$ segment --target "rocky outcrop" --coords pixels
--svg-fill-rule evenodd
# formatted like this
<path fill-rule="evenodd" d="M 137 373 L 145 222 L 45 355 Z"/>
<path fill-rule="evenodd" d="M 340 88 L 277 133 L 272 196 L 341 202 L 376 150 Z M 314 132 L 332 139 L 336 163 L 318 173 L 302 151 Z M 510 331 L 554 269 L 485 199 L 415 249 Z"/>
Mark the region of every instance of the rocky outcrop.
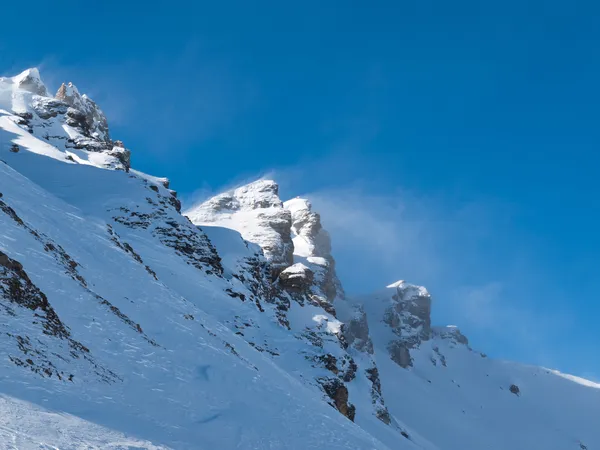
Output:
<path fill-rule="evenodd" d="M 284 203 L 284 207 L 291 213 L 292 221 L 292 226 L 291 230 L 294 244 L 294 260 L 308 266 L 314 274 L 315 284 L 319 292 L 314 294 L 321 296 L 321 301 L 325 300 L 332 303 L 338 298 L 343 298 L 344 294 L 341 284 L 335 272 L 335 261 L 331 253 L 331 241 L 329 233 L 322 227 L 320 215 L 312 210 L 312 205 L 307 199 L 295 198 Z"/>
<path fill-rule="evenodd" d="M 432 303 L 431 296 L 425 287 L 413 285 L 402 280 L 388 286 L 386 289 L 360 298 L 350 299 L 350 303 L 354 308 L 355 315 L 345 320 L 348 325 L 345 330 L 346 340 L 355 347 L 368 348 L 369 342 L 365 340 L 365 323 L 378 324 L 372 326 L 379 326 L 383 324 L 389 331 L 378 334 L 376 345 L 377 349 L 385 349 L 389 358 L 399 366 L 405 369 L 413 367 L 414 362 L 412 352 L 420 348 L 424 342 L 432 341 L 429 359 L 434 366 L 447 367 L 447 360 L 443 350 L 464 345 L 470 351 L 468 340 L 456 326 L 431 327 L 431 311 Z M 369 345 L 373 348 L 373 342 Z"/>
<path fill-rule="evenodd" d="M 1 98 L 0 109 L 11 111 L 14 115 L 11 119 L 34 136 L 47 142 L 64 153 L 64 160 L 74 163 L 84 163 L 112 169 L 130 171 L 130 152 L 120 143 L 111 140 L 106 116 L 94 101 L 84 94 L 83 96 L 72 83 L 62 84 L 54 98 L 50 96 L 37 69 L 31 68 L 14 77 L 8 78 L 0 78 L 0 91 L 11 92 Z M 89 156 L 81 153 L 81 151 L 100 155 Z"/>
<path fill-rule="evenodd" d="M 462 345 L 469 346 L 469 342 L 466 336 L 464 336 L 456 326 L 448 325 L 450 326 L 438 327 L 433 327 L 432 332 L 434 336 L 450 341 L 456 345 Z"/>
<path fill-rule="evenodd" d="M 344 319 L 345 324 L 344 331 L 344 336 L 348 345 L 360 352 L 365 352 L 372 355 L 373 353 L 373 344 L 371 339 L 367 317 L 362 305 L 357 305 L 351 310 L 352 314 L 348 317 Z"/>
<path fill-rule="evenodd" d="M 69 118 L 75 122 L 74 125 L 79 126 L 85 135 L 104 142 L 110 142 L 108 123 L 106 117 L 94 101 L 85 95 L 81 95 L 74 84 L 70 82 L 67 84 L 63 83 L 56 94 L 55 98 L 67 104 L 73 110 L 68 112 Z"/>
<path fill-rule="evenodd" d="M 214 247 L 205 234 L 185 218 L 178 214 L 178 205 L 173 203 L 174 198 L 169 192 L 166 196 L 155 186 L 143 180 L 149 190 L 146 204 L 142 204 L 128 207 L 123 206 L 110 210 L 114 222 L 132 229 L 140 228 L 151 232 L 162 244 L 171 249 L 189 264 L 206 273 L 221 275 L 223 271 L 220 258 Z"/>
<path fill-rule="evenodd" d="M 279 276 L 279 283 L 286 291 L 293 292 L 302 292 L 308 290 L 314 281 L 314 274 L 308 267 L 301 263 L 296 263 L 282 271 Z"/>
<path fill-rule="evenodd" d="M 388 286 L 392 293 L 389 306 L 385 309 L 383 320 L 390 328 L 397 338 L 389 342 L 387 347 L 392 360 L 405 369 L 413 364 L 410 354 L 410 349 L 418 347 L 421 341 L 431 339 L 431 297 L 425 288 L 408 284 L 403 280 Z"/>
<path fill-rule="evenodd" d="M 339 379 L 329 379 L 323 381 L 324 390 L 331 400 L 333 406 L 342 414 L 352 421 L 354 421 L 356 412 L 356 407 L 347 400 L 349 400 L 348 389 Z"/>

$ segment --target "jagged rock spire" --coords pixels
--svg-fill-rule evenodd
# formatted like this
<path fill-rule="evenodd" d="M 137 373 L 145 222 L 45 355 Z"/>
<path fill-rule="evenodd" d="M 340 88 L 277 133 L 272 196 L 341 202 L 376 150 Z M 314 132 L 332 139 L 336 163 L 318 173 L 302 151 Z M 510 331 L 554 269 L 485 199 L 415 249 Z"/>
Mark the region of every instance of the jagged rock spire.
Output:
<path fill-rule="evenodd" d="M 83 114 L 83 126 L 90 136 L 105 142 L 109 142 L 110 138 L 108 124 L 106 117 L 102 111 L 93 100 L 86 95 L 81 95 L 76 87 L 73 83 L 69 82 L 68 84 L 63 83 L 57 91 L 55 98 L 62 101 Z"/>

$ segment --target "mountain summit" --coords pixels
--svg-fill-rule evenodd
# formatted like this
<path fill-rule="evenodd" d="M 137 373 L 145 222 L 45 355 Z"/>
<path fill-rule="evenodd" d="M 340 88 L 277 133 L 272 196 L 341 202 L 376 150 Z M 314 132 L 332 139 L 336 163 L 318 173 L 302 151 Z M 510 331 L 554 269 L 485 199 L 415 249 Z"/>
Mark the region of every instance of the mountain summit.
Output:
<path fill-rule="evenodd" d="M 582 450 L 600 448 L 600 434 L 595 419 L 600 413 L 600 385 L 551 370 L 491 359 L 473 349 L 457 327 L 435 326 L 430 319 L 436 301 L 426 289 L 400 280 L 369 295 L 356 297 L 345 292 L 335 269 L 335 236 L 331 237 L 308 199 L 281 200 L 276 181 L 261 180 L 227 191 L 180 213 L 180 203 L 166 180 L 131 169 L 130 151 L 111 137 L 107 121 L 99 106 L 70 83 L 62 84 L 55 97 L 50 96 L 35 68 L 0 81 L 0 361 L 0 410 L 5 424 L 0 429 L 0 449 L 6 448 L 283 449 Z"/>

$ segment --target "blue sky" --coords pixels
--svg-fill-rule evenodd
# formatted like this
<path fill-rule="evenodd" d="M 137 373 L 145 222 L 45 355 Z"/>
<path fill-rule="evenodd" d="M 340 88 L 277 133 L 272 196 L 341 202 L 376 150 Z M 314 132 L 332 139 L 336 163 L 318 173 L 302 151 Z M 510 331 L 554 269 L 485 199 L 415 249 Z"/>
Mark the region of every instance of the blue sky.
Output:
<path fill-rule="evenodd" d="M 303 2 L 146 2 L 54 2 L 31 0 L 26 7 L 14 2 L 2 6 L 3 17 L 13 17 L 0 26 L 0 75 L 11 75 L 31 66 L 39 66 L 46 83 L 53 88 L 70 79 L 99 103 L 109 117 L 113 137 L 121 139 L 132 149 L 135 168 L 168 178 L 188 203 L 221 189 L 269 173 L 281 182 L 283 196 L 310 195 L 332 233 L 340 274 L 349 292 L 367 292 L 401 278 L 428 286 L 435 299 L 434 321 L 459 325 L 470 338 L 473 346 L 494 356 L 550 366 L 596 379 L 600 378 L 600 301 L 600 236 L 599 168 L 600 30 L 593 21 L 600 9 L 594 2 L 520 1 L 494 2 L 459 1 Z"/>

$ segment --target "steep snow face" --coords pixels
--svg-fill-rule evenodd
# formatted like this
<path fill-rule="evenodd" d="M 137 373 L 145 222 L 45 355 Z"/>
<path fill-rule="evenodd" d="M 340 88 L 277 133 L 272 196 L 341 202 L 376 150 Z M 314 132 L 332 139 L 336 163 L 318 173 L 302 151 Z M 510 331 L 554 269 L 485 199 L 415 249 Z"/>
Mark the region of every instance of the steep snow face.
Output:
<path fill-rule="evenodd" d="M 24 150 L 37 153 L 66 162 L 128 171 L 130 166 L 130 153 L 120 141 L 111 141 L 106 117 L 95 103 L 85 95 L 80 95 L 76 87 L 71 83 L 61 86 L 56 97 L 51 97 L 41 79 L 38 70 L 34 68 L 14 77 L 0 78 L 0 135 L 1 151 L 17 152 Z"/>
<path fill-rule="evenodd" d="M 423 448 L 436 448 L 448 450 L 481 449 L 499 450 L 562 449 L 590 449 L 600 446 L 600 432 L 595 423 L 600 411 L 600 386 L 594 383 L 580 381 L 547 369 L 494 360 L 471 349 L 467 339 L 455 326 L 432 327 L 430 323 L 431 297 L 425 288 L 400 281 L 375 294 L 349 300 L 362 306 L 368 318 L 371 339 L 378 366 L 382 389 L 389 412 L 400 420 L 410 439 Z"/>
<path fill-rule="evenodd" d="M 278 196 L 278 185 L 272 180 L 259 180 L 226 193 L 220 194 L 197 206 L 185 212 L 192 222 L 197 225 L 217 225 L 236 230 L 242 234 L 243 238 L 260 246 L 273 269 L 275 278 L 285 268 L 293 263 L 293 245 L 290 233 L 291 225 L 291 214 L 286 210 Z"/>

